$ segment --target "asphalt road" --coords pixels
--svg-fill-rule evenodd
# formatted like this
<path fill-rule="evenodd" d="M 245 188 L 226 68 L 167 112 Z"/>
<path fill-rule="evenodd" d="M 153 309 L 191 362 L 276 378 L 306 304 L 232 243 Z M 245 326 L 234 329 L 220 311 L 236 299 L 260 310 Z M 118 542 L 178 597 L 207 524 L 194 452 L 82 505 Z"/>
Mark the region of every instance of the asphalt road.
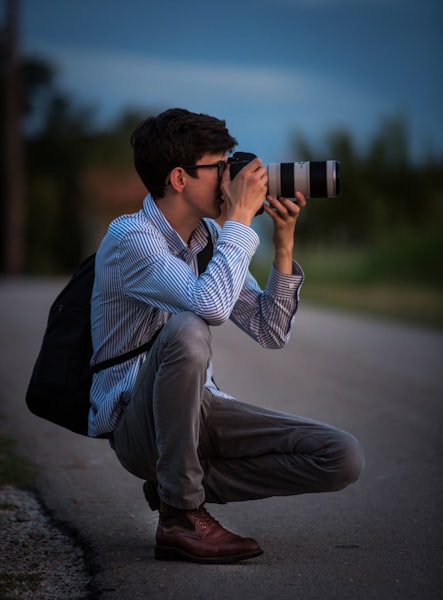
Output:
<path fill-rule="evenodd" d="M 324 599 L 412 599 L 429 600 L 443 598 L 442 469 L 443 333 L 310 309 L 301 305 L 289 345 L 282 351 L 264 351 L 228 324 L 214 331 L 216 379 L 220 386 L 242 399 L 315 418 L 350 430 L 365 446 L 367 466 L 359 482 L 339 493 L 263 500 L 208 508 L 224 525 L 244 535 L 254 536 L 266 552 L 259 558 L 236 565 L 220 566 L 154 561 L 153 546 L 157 518 L 144 501 L 141 481 L 123 471 L 106 441 L 85 439 L 32 416 L 25 407 L 24 394 L 45 324 L 47 308 L 60 287 L 61 281 L 18 280 L 0 282 L 1 355 L 0 364 L 0 409 L 10 433 L 18 440 L 21 452 L 29 455 L 40 468 L 39 491 L 54 515 L 77 530 L 89 546 L 95 569 L 94 584 L 103 600 L 166 599 L 245 600 Z"/>

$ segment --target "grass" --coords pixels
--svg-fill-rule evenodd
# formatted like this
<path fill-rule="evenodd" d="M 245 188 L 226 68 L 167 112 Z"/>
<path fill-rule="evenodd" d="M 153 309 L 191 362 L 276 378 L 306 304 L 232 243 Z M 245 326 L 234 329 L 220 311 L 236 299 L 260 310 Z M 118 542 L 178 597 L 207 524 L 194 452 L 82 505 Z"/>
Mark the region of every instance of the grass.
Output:
<path fill-rule="evenodd" d="M 425 239 L 408 236 L 399 236 L 386 240 L 370 248 L 337 248 L 331 247 L 303 248 L 297 249 L 296 256 L 305 273 L 305 280 L 300 297 L 304 303 L 364 314 L 370 314 L 439 329 L 443 328 L 443 262 L 439 259 L 443 254 L 443 244 L 439 237 L 429 236 Z M 268 257 L 260 261 L 254 261 L 252 268 L 261 285 L 265 284 L 270 261 Z"/>
<path fill-rule="evenodd" d="M 384 283 L 368 285 L 324 284 L 306 282 L 303 286 L 302 295 L 303 301 L 316 306 L 330 307 L 335 309 L 357 313 L 374 315 L 402 322 L 439 329 L 443 328 L 443 292 L 436 289 L 403 285 L 394 286 Z"/>
<path fill-rule="evenodd" d="M 30 591 L 34 592 L 38 590 L 41 584 L 43 578 L 38 574 L 31 573 L 26 575 L 19 575 L 7 573 L 0 573 L 0 600 L 11 600 L 18 597 L 16 593 L 26 593 Z"/>
<path fill-rule="evenodd" d="M 35 476 L 36 470 L 30 461 L 23 457 L 19 456 L 15 453 L 15 442 L 0 430 L 0 487 L 11 486 L 18 488 L 23 488 L 27 486 Z M 0 600 L 11 600 L 25 593 L 34 592 L 39 589 L 42 580 L 42 576 L 36 573 L 18 574 L 7 572 L 0 572 Z M 0 503 L 0 510 L 12 510 L 17 508 L 9 503 Z"/>
<path fill-rule="evenodd" d="M 27 459 L 14 453 L 15 442 L 4 434 L 4 432 L 0 431 L 0 486 L 10 485 L 19 488 L 25 488 L 32 480 L 36 473 L 35 469 L 31 462 Z"/>

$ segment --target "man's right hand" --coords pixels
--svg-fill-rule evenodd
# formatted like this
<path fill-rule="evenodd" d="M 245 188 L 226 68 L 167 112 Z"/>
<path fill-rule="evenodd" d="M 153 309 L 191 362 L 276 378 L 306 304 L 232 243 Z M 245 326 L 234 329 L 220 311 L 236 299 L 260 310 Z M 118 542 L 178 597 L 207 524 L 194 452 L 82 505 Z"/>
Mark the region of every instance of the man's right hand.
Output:
<path fill-rule="evenodd" d="M 221 184 L 221 190 L 225 205 L 224 210 L 227 220 L 234 220 L 250 226 L 253 218 L 257 212 L 262 207 L 267 191 L 267 186 L 268 180 L 266 167 L 262 165 L 261 158 L 255 158 L 241 169 L 231 181 L 230 172 L 230 165 L 228 164 L 223 174 Z"/>

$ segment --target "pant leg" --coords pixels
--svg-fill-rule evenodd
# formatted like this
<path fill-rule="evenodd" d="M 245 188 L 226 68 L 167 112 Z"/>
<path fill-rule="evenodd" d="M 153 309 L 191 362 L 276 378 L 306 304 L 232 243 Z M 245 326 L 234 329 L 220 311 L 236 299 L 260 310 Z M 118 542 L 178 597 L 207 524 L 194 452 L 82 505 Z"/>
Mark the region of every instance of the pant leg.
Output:
<path fill-rule="evenodd" d="M 363 451 L 359 443 L 351 434 L 328 425 L 298 416 L 265 409 L 236 401 L 213 397 L 209 401 L 208 417 L 201 435 L 199 454 L 205 472 L 204 485 L 207 501 L 220 503 L 269 497 L 340 490 L 358 478 L 364 463 Z"/>
<path fill-rule="evenodd" d="M 191 313 L 182 313 L 172 317 L 163 328 L 139 373 L 132 399 L 119 421 L 113 435 L 113 444 L 118 457 L 125 468 L 138 477 L 158 482 L 158 492 L 162 500 L 179 508 L 195 508 L 205 500 L 212 502 L 225 502 L 341 489 L 358 478 L 363 462 L 363 454 L 359 443 L 349 434 L 327 425 L 303 418 L 213 396 L 204 386 L 207 366 L 211 356 L 209 328 L 205 322 Z"/>
<path fill-rule="evenodd" d="M 202 413 L 202 402 L 207 369 L 211 355 L 210 331 L 205 321 L 189 311 L 172 316 L 166 323 L 153 346 L 139 372 L 131 400 L 119 420 L 112 437 L 113 446 L 120 461 L 127 470 L 141 478 L 157 481 L 160 499 L 178 508 L 189 509 L 198 507 L 205 499 L 203 485 L 203 471 L 198 455 L 200 431 L 200 420 L 205 417 Z"/>

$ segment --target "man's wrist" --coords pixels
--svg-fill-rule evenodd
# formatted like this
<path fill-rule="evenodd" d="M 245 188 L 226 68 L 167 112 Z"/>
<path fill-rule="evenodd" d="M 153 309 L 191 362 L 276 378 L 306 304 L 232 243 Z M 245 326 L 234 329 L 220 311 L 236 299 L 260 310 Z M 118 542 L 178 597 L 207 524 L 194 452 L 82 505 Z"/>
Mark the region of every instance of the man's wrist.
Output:
<path fill-rule="evenodd" d="M 244 249 L 251 258 L 253 256 L 259 244 L 259 238 L 257 234 L 250 226 L 235 220 L 226 220 L 222 228 L 218 239 L 218 243 L 225 243 L 234 244 Z"/>
<path fill-rule="evenodd" d="M 235 221 L 243 224 L 249 227 L 251 226 L 252 220 L 254 216 L 249 211 L 233 210 L 228 212 L 226 216 L 228 221 Z"/>

